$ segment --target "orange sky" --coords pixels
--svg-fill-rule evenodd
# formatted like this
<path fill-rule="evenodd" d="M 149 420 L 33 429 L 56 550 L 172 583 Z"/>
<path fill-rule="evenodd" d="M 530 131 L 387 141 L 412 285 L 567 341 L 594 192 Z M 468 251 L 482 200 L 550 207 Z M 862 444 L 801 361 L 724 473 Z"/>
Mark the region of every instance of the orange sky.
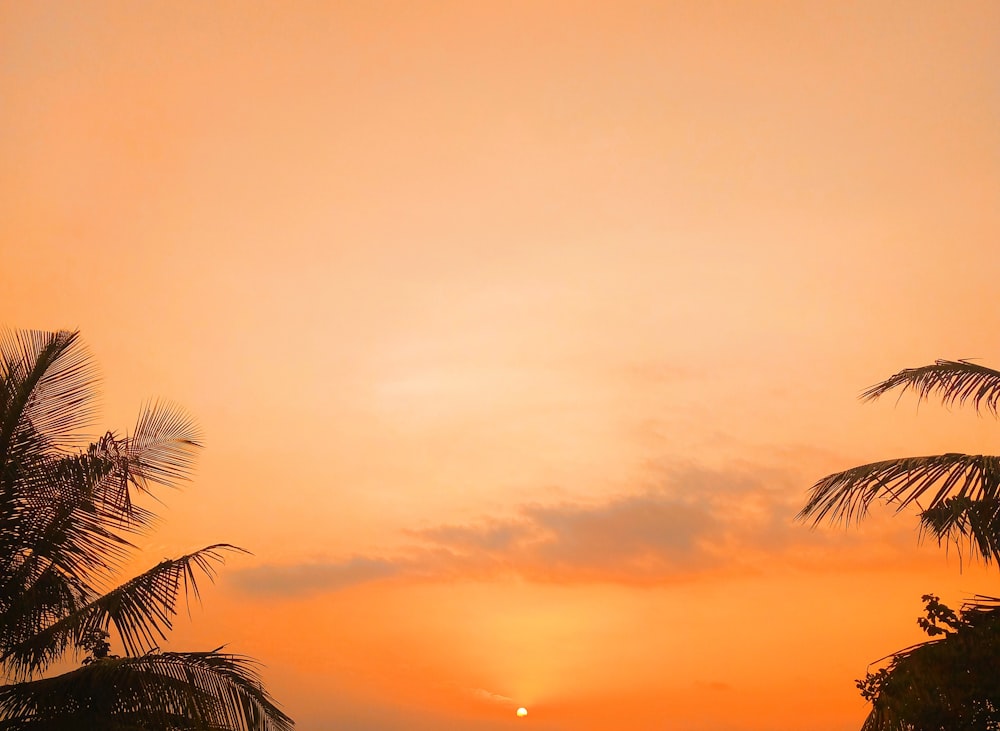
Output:
<path fill-rule="evenodd" d="M 916 549 L 913 519 L 876 520 L 857 531 L 811 531 L 791 520 L 816 478 L 860 462 L 906 454 L 996 450 L 998 426 L 988 419 L 912 402 L 859 405 L 858 391 L 900 369 L 947 356 L 999 365 L 1000 6 L 992 2 L 733 2 L 593 3 L 581 2 L 25 2 L 0 6 L 0 319 L 10 327 L 79 328 L 104 372 L 105 425 L 125 430 L 151 395 L 177 400 L 199 419 L 207 444 L 196 481 L 165 499 L 163 527 L 147 539 L 141 565 L 223 539 L 247 547 L 177 630 L 174 647 L 230 647 L 265 661 L 265 678 L 303 731 L 498 731 L 519 724 L 541 731 L 857 729 L 866 710 L 852 683 L 871 661 L 918 639 L 919 595 L 935 590 L 952 603 L 975 591 L 996 591 L 996 575 L 960 567 L 931 545 Z"/>

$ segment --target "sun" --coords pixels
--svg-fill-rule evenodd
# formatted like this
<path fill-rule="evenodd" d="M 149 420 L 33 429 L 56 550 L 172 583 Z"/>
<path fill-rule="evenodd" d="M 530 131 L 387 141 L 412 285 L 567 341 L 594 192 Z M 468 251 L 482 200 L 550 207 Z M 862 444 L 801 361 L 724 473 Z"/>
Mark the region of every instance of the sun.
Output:
<path fill-rule="evenodd" d="M 522 707 L 521 707 L 517 709 L 516 714 L 519 717 L 523 717 L 527 716 L 528 712 L 526 708 Z"/>

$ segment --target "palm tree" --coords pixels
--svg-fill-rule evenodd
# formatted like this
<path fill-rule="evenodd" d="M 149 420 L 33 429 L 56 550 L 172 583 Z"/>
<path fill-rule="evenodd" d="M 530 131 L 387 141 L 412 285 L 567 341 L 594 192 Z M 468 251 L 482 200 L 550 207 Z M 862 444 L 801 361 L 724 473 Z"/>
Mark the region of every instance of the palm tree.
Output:
<path fill-rule="evenodd" d="M 863 731 L 956 731 L 960 729 L 1000 729 L 1000 687 L 995 670 L 1000 657 L 1000 599 L 978 595 L 957 614 L 927 594 L 927 617 L 918 621 L 933 639 L 890 655 L 888 664 L 857 683 L 859 688 L 872 707 Z M 949 453 L 940 455 L 900 458 L 863 465 L 824 477 L 812 487 L 807 503 L 797 517 L 814 522 L 850 523 L 860 521 L 876 501 L 894 505 L 898 512 L 912 505 L 917 507 L 922 537 L 931 535 L 939 544 L 954 543 L 987 563 L 1000 563 L 1000 456 Z M 913 391 L 921 402 L 936 394 L 946 407 L 971 402 L 977 411 L 997 417 L 1000 404 L 1000 372 L 970 362 L 938 360 L 932 365 L 902 371 L 865 391 L 861 398 L 872 401 L 892 390 Z"/>
<path fill-rule="evenodd" d="M 7 684 L 0 686 L 0 731 L 66 731 L 85 728 L 100 731 L 289 731 L 294 725 L 263 688 L 253 659 L 216 650 L 197 652 L 160 652 L 157 645 L 171 628 L 181 594 L 198 596 L 198 577 L 212 577 L 225 552 L 242 550 L 219 543 L 158 565 L 112 589 L 117 570 L 134 547 L 129 538 L 150 528 L 156 516 L 133 500 L 159 486 L 170 486 L 190 476 L 198 443 L 193 421 L 177 408 L 159 402 L 144 409 L 130 437 L 109 432 L 82 450 L 79 445 L 95 414 L 96 372 L 76 332 L 17 331 L 0 334 L 0 669 Z M 77 669 L 53 675 L 53 664 L 68 654 L 79 656 L 88 653 Z M 109 638 L 121 643 L 123 656 L 111 655 Z"/>

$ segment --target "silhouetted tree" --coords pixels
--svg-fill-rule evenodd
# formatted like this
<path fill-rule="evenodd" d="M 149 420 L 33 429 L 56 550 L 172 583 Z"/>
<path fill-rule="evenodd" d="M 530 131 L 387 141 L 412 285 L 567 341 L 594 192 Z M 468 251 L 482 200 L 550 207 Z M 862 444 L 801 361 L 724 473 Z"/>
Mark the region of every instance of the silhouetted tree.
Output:
<path fill-rule="evenodd" d="M 873 704 L 862 731 L 982 731 L 1000 728 L 1000 599 L 978 596 L 956 613 L 932 595 L 925 595 L 926 616 L 918 621 L 931 640 L 890 655 L 886 665 L 857 682 L 863 696 Z M 818 480 L 798 518 L 845 523 L 862 520 L 873 502 L 880 501 L 895 505 L 897 512 L 914 504 L 918 510 L 922 538 L 931 535 L 939 544 L 952 542 L 988 563 L 1000 562 L 1000 456 L 949 454 L 901 458 L 862 465 Z M 1000 372 L 966 361 L 938 361 L 933 365 L 902 371 L 864 392 L 862 399 L 873 400 L 892 390 L 913 390 L 921 401 L 937 394 L 946 406 L 971 402 L 980 413 L 985 411 L 996 417 L 1000 400 Z"/>
<path fill-rule="evenodd" d="M 978 596 L 957 614 L 933 595 L 923 595 L 927 613 L 917 621 L 933 639 L 893 654 L 887 665 L 867 674 L 857 685 L 863 697 L 872 703 L 872 710 L 863 727 L 863 731 L 898 729 L 902 731 L 983 731 L 1000 729 L 1000 676 L 997 672 L 997 661 L 1000 655 L 1000 599 Z"/>
<path fill-rule="evenodd" d="M 0 686 L 0 731 L 195 731 L 288 731 L 294 725 L 263 688 L 252 659 L 215 650 L 199 652 L 159 652 L 157 644 L 171 627 L 181 593 L 198 595 L 197 575 L 212 577 L 224 551 L 241 550 L 223 543 L 178 558 L 168 560 L 104 593 L 133 546 L 128 537 L 146 531 L 156 516 L 133 501 L 137 493 L 148 493 L 158 485 L 173 485 L 189 476 L 198 444 L 193 422 L 177 408 L 162 404 L 146 407 L 130 437 L 108 433 L 82 450 L 79 446 L 81 434 L 92 422 L 97 381 L 94 366 L 74 332 L 17 331 L 0 334 L 0 667 L 8 684 Z M 57 675 L 45 675 L 55 661 L 70 652 L 87 654 L 79 668 Z M 122 645 L 124 656 L 111 655 L 111 636 Z"/>

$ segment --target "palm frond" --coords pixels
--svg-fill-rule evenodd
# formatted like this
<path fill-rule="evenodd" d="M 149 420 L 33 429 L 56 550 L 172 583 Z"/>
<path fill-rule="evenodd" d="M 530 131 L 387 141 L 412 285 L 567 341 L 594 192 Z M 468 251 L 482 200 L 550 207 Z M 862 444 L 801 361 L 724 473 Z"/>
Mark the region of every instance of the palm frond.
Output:
<path fill-rule="evenodd" d="M 0 664 L 16 677 L 24 679 L 45 668 L 56 658 L 63 654 L 71 643 L 78 643 L 85 634 L 93 630 L 106 631 L 113 626 L 129 656 L 136 656 L 156 649 L 159 640 L 164 640 L 172 625 L 181 592 L 188 601 L 193 597 L 200 601 L 197 572 L 214 580 L 215 565 L 224 563 L 224 551 L 247 552 L 230 544 L 216 544 L 178 558 L 165 560 L 149 570 L 85 605 L 66 613 L 43 629 L 4 650 L 0 658 Z"/>
<path fill-rule="evenodd" d="M 0 652 L 6 655 L 23 643 L 30 643 L 41 631 L 76 611 L 85 604 L 87 595 L 71 577 L 67 577 L 51 564 L 40 574 L 22 592 L 5 595 L 0 610 Z M 18 676 L 17 668 L 5 660 L 0 660 L 0 668 L 5 676 Z"/>
<path fill-rule="evenodd" d="M 149 491 L 147 474 L 160 483 L 167 483 L 170 474 L 181 475 L 190 465 L 189 452 L 197 447 L 195 443 L 183 438 L 183 422 L 176 418 L 177 410 L 146 412 L 152 415 L 152 426 L 142 429 L 138 442 L 108 433 L 80 454 L 45 453 L 33 456 L 30 465 L 21 464 L 11 470 L 14 475 L 0 504 L 0 577 L 20 580 L 20 587 L 25 585 L 24 568 L 34 566 L 44 571 L 45 563 L 27 561 L 28 557 L 43 557 L 60 565 L 67 574 L 92 580 L 106 576 L 119 567 L 132 545 L 124 536 L 145 531 L 157 518 L 154 513 L 134 503 L 132 496 L 133 485 Z M 165 413 L 174 415 L 174 421 L 162 418 Z M 150 424 L 146 418 L 139 424 Z"/>
<path fill-rule="evenodd" d="M 215 652 L 157 653 L 136 657 L 103 659 L 60 676 L 0 687 L 0 720 L 0 731 L 33 731 L 37 728 L 122 728 L 207 729 L 222 731 L 291 731 L 293 723 L 264 689 L 253 661 L 247 657 Z"/>
<path fill-rule="evenodd" d="M 990 621 L 994 619 L 1000 620 L 1000 597 L 989 595 L 976 594 L 964 602 L 960 610 L 963 617 L 968 624 L 980 624 L 983 620 Z"/>
<path fill-rule="evenodd" d="M 30 470 L 16 476 L 0 512 L 0 603 L 4 597 L 30 586 L 32 575 L 46 570 L 50 563 L 56 565 L 68 576 L 75 576 L 91 586 L 118 568 L 132 546 L 122 533 L 136 532 L 149 520 L 147 511 L 123 503 L 115 488 L 108 486 L 119 483 L 117 462 L 91 452 L 78 455 L 46 455 L 36 459 Z"/>
<path fill-rule="evenodd" d="M 920 512 L 921 536 L 930 535 L 940 544 L 953 543 L 959 546 L 968 545 L 973 558 L 978 557 L 987 563 L 995 560 L 1000 561 L 1000 501 L 993 499 L 975 500 L 966 496 L 946 497 L 936 505 Z"/>
<path fill-rule="evenodd" d="M 109 527 L 110 518 L 93 499 L 92 485 L 79 476 L 87 472 L 64 469 L 64 464 L 48 470 L 33 470 L 33 480 L 22 480 L 18 486 L 16 503 L 8 503 L 9 512 L 2 517 L 0 535 L 0 650 L 5 654 L 13 647 L 28 640 L 88 602 L 97 594 L 97 586 L 122 564 L 132 544 Z M 64 463 L 73 459 L 67 457 L 57 461 Z M 8 663 L 0 661 L 0 666 L 8 667 Z"/>
<path fill-rule="evenodd" d="M 806 505 L 795 517 L 810 520 L 815 524 L 825 521 L 850 523 L 864 518 L 872 502 L 879 500 L 894 504 L 899 511 L 924 497 L 927 502 L 920 505 L 923 510 L 934 509 L 949 497 L 967 498 L 974 501 L 1000 500 L 1000 457 L 948 453 L 942 455 L 905 458 L 876 462 L 826 476 L 813 485 Z"/>
<path fill-rule="evenodd" d="M 160 564 L 103 595 L 99 595 L 133 546 L 128 537 L 151 527 L 156 515 L 132 501 L 136 490 L 148 494 L 157 485 L 172 486 L 190 476 L 200 444 L 194 421 L 180 409 L 167 403 L 150 403 L 142 412 L 131 437 L 109 432 L 82 451 L 77 442 L 94 415 L 97 375 L 75 332 L 0 332 L 0 672 L 21 682 L 0 686 L 0 731 L 65 731 L 72 728 L 108 731 L 288 731 L 293 725 L 265 691 L 251 659 L 215 651 L 204 653 L 158 653 L 156 645 L 171 628 L 180 596 L 199 598 L 198 580 L 213 575 L 226 550 L 243 550 L 221 543 Z M 82 668 L 59 676 L 35 679 L 72 645 L 90 651 Z M 108 629 L 118 633 L 127 657 L 108 657 Z"/>
<path fill-rule="evenodd" d="M 201 446 L 199 431 L 193 419 L 176 405 L 166 402 L 152 402 L 145 408 L 139 418 L 132 437 L 127 440 L 127 450 L 133 483 L 147 491 L 150 483 L 171 486 L 189 478 L 194 468 L 195 455 Z"/>
<path fill-rule="evenodd" d="M 938 360 L 932 365 L 903 370 L 862 393 L 862 399 L 867 401 L 874 400 L 894 389 L 901 388 L 901 395 L 908 390 L 914 391 L 920 400 L 926 400 L 933 394 L 939 394 L 944 406 L 961 405 L 971 400 L 977 411 L 987 410 L 996 418 L 1000 404 L 1000 372 L 966 360 L 951 361 L 947 360 Z"/>
<path fill-rule="evenodd" d="M 0 404 L 2 415 L 0 422 L 0 464 L 6 464 L 13 446 L 34 436 L 40 436 L 52 448 L 62 449 L 75 443 L 87 427 L 91 426 L 96 413 L 98 377 L 95 364 L 80 342 L 78 332 L 6 331 L 0 333 Z"/>
<path fill-rule="evenodd" d="M 133 500 L 133 487 L 147 494 L 150 490 L 148 484 L 141 476 L 144 467 L 141 449 L 137 451 L 128 437 L 121 437 L 109 432 L 89 446 L 86 453 L 79 457 L 93 466 L 98 475 L 90 483 L 94 503 L 116 528 L 132 533 L 140 533 L 153 526 L 156 520 L 156 514 L 137 505 Z"/>

